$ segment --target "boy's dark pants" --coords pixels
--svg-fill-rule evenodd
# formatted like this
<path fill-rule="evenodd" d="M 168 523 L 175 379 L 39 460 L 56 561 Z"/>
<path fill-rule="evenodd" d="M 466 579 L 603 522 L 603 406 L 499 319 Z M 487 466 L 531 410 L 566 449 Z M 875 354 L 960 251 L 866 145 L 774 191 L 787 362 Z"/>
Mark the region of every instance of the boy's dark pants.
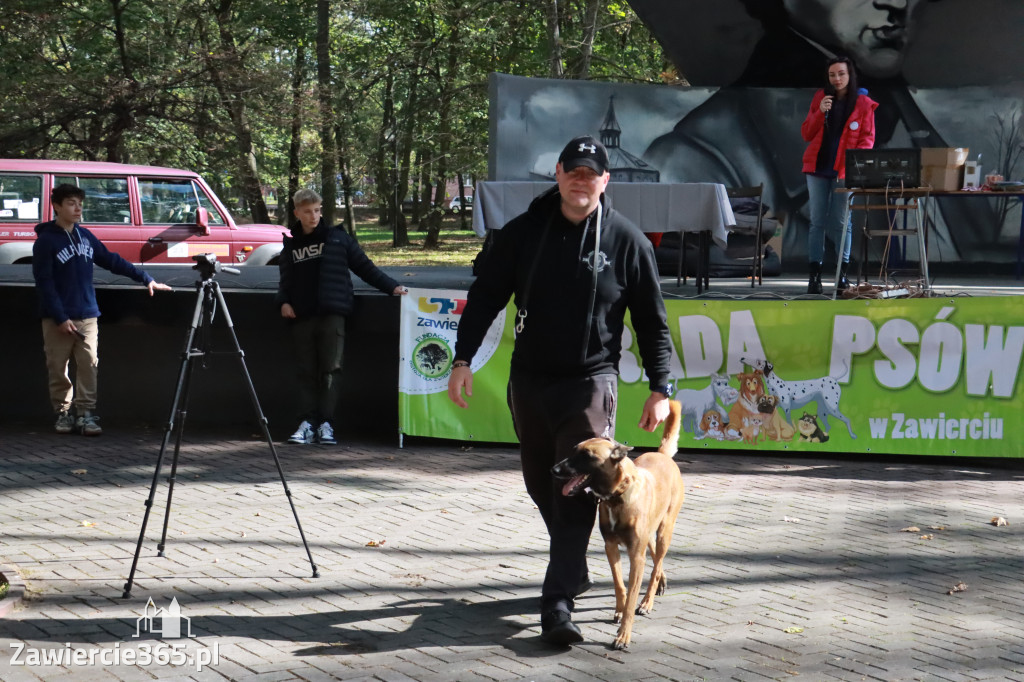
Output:
<path fill-rule="evenodd" d="M 549 562 L 542 590 L 542 611 L 563 606 L 571 610 L 582 578 L 587 572 L 586 553 L 596 516 L 596 501 L 589 493 L 566 498 L 561 491 L 564 481 L 557 480 L 551 473 L 552 467 L 571 453 L 574 446 L 591 437 L 613 437 L 617 396 L 617 377 L 613 375 L 567 378 L 538 377 L 513 370 L 509 381 L 508 400 L 521 450 L 521 461 L 526 488 L 540 512 L 547 527 L 550 539 Z"/>
<path fill-rule="evenodd" d="M 345 319 L 342 315 L 325 314 L 293 320 L 291 329 L 294 343 L 297 368 L 299 418 L 310 422 L 314 427 L 324 421 L 333 423 L 337 404 L 339 384 L 342 366 L 345 331 Z"/>

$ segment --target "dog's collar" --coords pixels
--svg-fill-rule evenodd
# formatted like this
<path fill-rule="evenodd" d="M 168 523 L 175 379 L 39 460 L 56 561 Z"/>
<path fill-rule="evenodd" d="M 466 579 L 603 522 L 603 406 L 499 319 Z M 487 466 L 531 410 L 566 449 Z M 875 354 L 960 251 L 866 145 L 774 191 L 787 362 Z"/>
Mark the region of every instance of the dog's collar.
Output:
<path fill-rule="evenodd" d="M 629 481 L 625 481 L 610 493 L 606 494 L 599 493 L 591 488 L 590 492 L 598 499 L 604 502 L 608 502 L 621 497 L 629 486 Z"/>

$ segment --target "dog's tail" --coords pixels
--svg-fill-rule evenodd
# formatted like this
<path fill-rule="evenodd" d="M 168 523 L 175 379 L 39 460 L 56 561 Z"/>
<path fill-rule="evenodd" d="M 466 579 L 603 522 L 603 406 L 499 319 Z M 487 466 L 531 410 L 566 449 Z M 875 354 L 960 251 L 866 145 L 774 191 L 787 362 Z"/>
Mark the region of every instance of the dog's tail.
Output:
<path fill-rule="evenodd" d="M 670 412 L 664 423 L 662 440 L 658 451 L 670 457 L 674 456 L 678 450 L 681 422 L 681 405 L 680 401 L 670 400 Z"/>

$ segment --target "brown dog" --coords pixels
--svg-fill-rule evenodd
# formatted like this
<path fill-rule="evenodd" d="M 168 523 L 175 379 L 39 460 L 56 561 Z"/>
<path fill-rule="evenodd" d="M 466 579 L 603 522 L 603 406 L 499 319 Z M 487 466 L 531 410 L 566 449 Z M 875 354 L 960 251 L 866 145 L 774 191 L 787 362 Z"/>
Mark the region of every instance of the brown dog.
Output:
<path fill-rule="evenodd" d="M 763 430 L 767 438 L 778 441 L 791 441 L 795 432 L 794 427 L 787 423 L 778 409 L 779 397 L 774 395 L 764 395 L 759 399 L 758 406 L 759 411 L 764 415 L 764 420 Z"/>
<path fill-rule="evenodd" d="M 732 406 L 729 412 L 729 420 L 726 426 L 726 434 L 736 440 L 743 435 L 742 430 L 747 425 L 744 420 L 759 414 L 758 409 L 758 401 L 765 393 L 763 383 L 763 373 L 756 369 L 750 373 L 740 373 L 736 375 L 740 383 L 739 398 Z"/>
<path fill-rule="evenodd" d="M 563 488 L 563 495 L 573 495 L 588 488 L 599 500 L 599 522 L 612 575 L 616 600 L 614 621 L 621 623 L 613 647 L 620 649 L 628 648 L 635 613 L 645 615 L 652 610 L 655 594 L 664 594 L 667 584 L 663 565 L 671 540 L 677 516 L 684 499 L 684 484 L 677 465 L 672 458 L 678 448 L 681 407 L 679 401 L 671 401 L 659 451 L 644 453 L 634 461 L 625 455 L 633 448 L 602 438 L 592 438 L 577 445 L 574 454 L 552 467 L 555 476 L 570 479 Z M 637 601 L 643 578 L 648 547 L 653 557 L 654 564 L 646 595 L 637 607 Z M 630 562 L 628 587 L 622 580 L 619 545 L 625 546 Z"/>

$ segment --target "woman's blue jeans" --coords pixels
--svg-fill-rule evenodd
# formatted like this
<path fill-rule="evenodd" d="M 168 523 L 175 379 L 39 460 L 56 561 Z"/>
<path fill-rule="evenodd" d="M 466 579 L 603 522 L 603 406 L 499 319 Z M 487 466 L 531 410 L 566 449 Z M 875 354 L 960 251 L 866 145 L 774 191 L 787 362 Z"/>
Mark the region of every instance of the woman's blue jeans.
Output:
<path fill-rule="evenodd" d="M 819 177 L 811 174 L 805 174 L 809 194 L 810 224 L 808 235 L 808 262 L 813 263 L 823 263 L 825 239 L 826 233 L 836 248 L 837 256 L 840 250 L 838 246 L 845 224 L 848 228 L 842 248 L 842 262 L 849 263 L 852 240 L 852 223 L 849 208 L 850 192 L 838 193 L 833 190 L 846 186 L 844 180 Z"/>

